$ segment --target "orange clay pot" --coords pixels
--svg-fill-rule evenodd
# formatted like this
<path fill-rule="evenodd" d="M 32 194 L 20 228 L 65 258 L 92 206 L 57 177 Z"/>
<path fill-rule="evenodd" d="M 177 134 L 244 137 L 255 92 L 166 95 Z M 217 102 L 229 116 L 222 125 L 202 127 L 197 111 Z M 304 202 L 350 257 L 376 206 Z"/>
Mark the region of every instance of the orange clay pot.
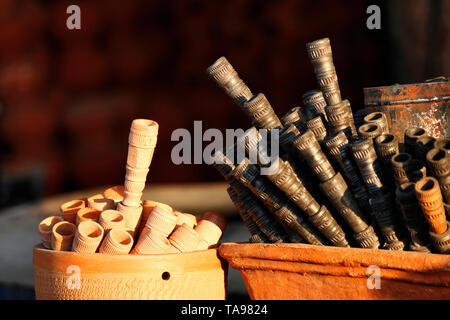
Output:
<path fill-rule="evenodd" d="M 141 205 L 137 207 L 130 207 L 125 205 L 121 202 L 120 201 L 117 205 L 117 211 L 119 211 L 123 216 L 125 220 L 125 229 L 131 233 L 133 237 L 137 230 L 139 226 L 141 218 L 142 210 L 142 205 Z"/>
<path fill-rule="evenodd" d="M 33 255 L 35 290 L 37 299 L 71 299 L 86 300 L 91 299 L 112 300 L 123 300 L 127 299 L 142 300 L 166 300 L 170 299 L 185 300 L 222 300 L 226 298 L 226 284 L 228 265 L 224 260 L 220 258 L 216 249 L 181 254 L 135 255 L 82 254 L 71 252 L 59 252 L 45 249 L 41 246 L 35 246 Z M 69 284 L 77 280 L 77 274 L 80 281 L 79 289 L 69 289 Z M 80 272 L 75 275 L 73 267 Z"/>
<path fill-rule="evenodd" d="M 88 207 L 86 207 L 79 210 L 78 210 L 76 218 L 76 225 L 84 221 L 97 221 L 99 218 L 101 211 L 97 209 Z"/>
<path fill-rule="evenodd" d="M 52 229 L 51 244 L 51 249 L 58 251 L 70 251 L 72 247 L 72 243 L 75 235 L 76 229 L 77 228 L 74 224 L 67 221 L 62 221 L 55 224 Z"/>
<path fill-rule="evenodd" d="M 51 244 L 52 230 L 53 226 L 57 223 L 63 221 L 62 217 L 58 216 L 49 216 L 41 221 L 38 228 L 40 236 L 43 246 L 49 249 L 51 248 Z"/>
<path fill-rule="evenodd" d="M 124 196 L 124 186 L 118 185 L 119 186 L 114 186 L 105 190 L 103 193 L 104 198 L 113 199 L 116 203 L 122 201 Z"/>
<path fill-rule="evenodd" d="M 219 249 L 220 255 L 228 261 L 233 268 L 240 271 L 251 299 L 291 300 L 308 299 L 348 300 L 383 299 L 450 299 L 450 255 L 413 252 L 381 250 L 374 250 L 355 248 L 343 248 L 327 246 L 316 246 L 304 244 L 248 244 L 226 243 L 221 245 Z M 368 266 L 378 266 L 380 281 L 378 290 L 370 276 L 374 275 L 373 267 Z M 368 282 L 372 285 L 373 289 L 369 289 Z"/>
<path fill-rule="evenodd" d="M 73 200 L 65 203 L 60 206 L 60 212 L 61 216 L 64 220 L 74 224 L 76 223 L 76 216 L 79 209 L 86 207 L 86 204 L 84 200 Z"/>
<path fill-rule="evenodd" d="M 133 239 L 129 233 L 122 229 L 111 229 L 105 237 L 99 249 L 99 253 L 115 255 L 128 254 L 133 246 Z"/>

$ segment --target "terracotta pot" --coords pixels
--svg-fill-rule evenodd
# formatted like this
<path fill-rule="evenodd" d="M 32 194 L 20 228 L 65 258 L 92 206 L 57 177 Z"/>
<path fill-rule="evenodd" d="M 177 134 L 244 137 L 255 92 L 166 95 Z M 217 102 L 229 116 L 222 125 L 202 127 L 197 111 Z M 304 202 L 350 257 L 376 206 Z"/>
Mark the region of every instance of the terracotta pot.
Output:
<path fill-rule="evenodd" d="M 102 227 L 106 233 L 113 228 L 125 228 L 125 221 L 124 217 L 119 211 L 115 210 L 106 210 L 102 212 L 101 213 L 98 222 Z"/>
<path fill-rule="evenodd" d="M 166 300 L 170 299 L 187 300 L 207 299 L 214 300 L 222 300 L 226 298 L 226 285 L 228 265 L 224 260 L 220 258 L 216 249 L 180 254 L 134 255 L 83 254 L 71 252 L 60 252 L 44 249 L 41 245 L 34 247 L 33 261 L 36 298 L 40 300 L 47 299 L 68 299 L 87 300 L 91 299 L 114 300 L 132 299 L 137 300 Z M 76 289 L 77 279 L 73 277 L 78 269 L 80 278 L 79 289 Z"/>
<path fill-rule="evenodd" d="M 183 213 L 178 211 L 174 211 L 175 214 L 178 218 L 177 225 L 181 225 L 185 223 L 186 224 L 193 228 L 198 224 L 198 219 L 195 215 L 187 213 Z"/>
<path fill-rule="evenodd" d="M 318 299 L 341 300 L 383 299 L 450 299 L 450 255 L 353 248 L 343 248 L 327 246 L 316 246 L 305 244 L 248 244 L 226 243 L 221 245 L 219 249 L 220 255 L 228 261 L 233 268 L 240 271 L 251 299 Z M 378 267 L 380 280 L 378 290 L 373 278 L 375 269 L 373 265 Z"/>

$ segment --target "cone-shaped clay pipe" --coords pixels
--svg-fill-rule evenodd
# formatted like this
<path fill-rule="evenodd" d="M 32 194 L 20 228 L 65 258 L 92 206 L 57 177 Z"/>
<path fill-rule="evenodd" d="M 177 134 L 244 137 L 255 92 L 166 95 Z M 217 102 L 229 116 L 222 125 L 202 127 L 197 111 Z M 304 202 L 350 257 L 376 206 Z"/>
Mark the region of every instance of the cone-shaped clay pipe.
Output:
<path fill-rule="evenodd" d="M 174 210 L 168 205 L 163 203 L 150 200 L 144 200 L 143 205 L 142 216 L 141 221 L 139 226 L 139 230 L 138 234 L 141 234 L 143 230 L 144 229 L 149 216 L 151 215 L 151 213 L 156 206 L 160 207 L 169 212 L 171 212 Z"/>
<path fill-rule="evenodd" d="M 430 252 L 430 240 L 428 234 L 427 224 L 416 196 L 414 183 L 409 182 L 401 185 L 396 189 L 396 202 L 398 207 L 401 212 L 409 233 L 411 239 L 410 246 L 410 250 L 421 252 Z"/>
<path fill-rule="evenodd" d="M 406 130 L 404 134 L 404 142 L 405 152 L 411 154 L 415 153 L 414 152 L 415 146 L 416 141 L 421 137 L 427 136 L 428 135 L 426 131 L 422 128 L 418 127 L 414 127 Z"/>
<path fill-rule="evenodd" d="M 98 221 L 101 211 L 97 209 L 88 207 L 86 207 L 81 209 L 77 212 L 76 223 L 77 227 L 81 222 L 89 220 L 96 222 Z"/>
<path fill-rule="evenodd" d="M 251 91 L 240 77 L 233 67 L 225 57 L 222 57 L 218 59 L 206 70 L 209 75 L 233 100 L 236 104 L 242 107 L 245 102 L 250 99 L 253 95 Z"/>
<path fill-rule="evenodd" d="M 389 130 L 387 118 L 386 114 L 383 112 L 374 112 L 367 114 L 363 119 L 364 122 L 369 123 L 374 123 L 379 125 L 383 134 L 388 134 Z"/>
<path fill-rule="evenodd" d="M 217 244 L 222 236 L 222 231 L 219 227 L 219 226 L 212 222 L 207 220 L 202 219 L 197 226 L 196 225 L 195 231 L 200 235 L 201 239 L 205 240 L 209 247 Z"/>
<path fill-rule="evenodd" d="M 124 229 L 125 231 L 125 221 L 123 216 L 119 211 L 115 210 L 107 210 L 102 212 L 101 213 L 98 222 L 104 230 L 105 234 L 107 234 L 110 230 L 114 228 L 117 229 Z"/>
<path fill-rule="evenodd" d="M 288 238 L 284 231 L 267 209 L 250 190 L 235 180 L 227 190 L 241 217 L 251 234 L 256 234 L 263 233 L 270 243 L 284 242 L 283 241 Z M 264 239 L 261 235 L 260 237 Z"/>
<path fill-rule="evenodd" d="M 145 186 L 147 175 L 157 141 L 157 138 L 159 127 L 158 123 L 152 120 L 144 119 L 135 119 L 132 123 L 129 136 L 129 144 L 125 179 L 124 186 L 124 198 L 122 202 L 125 205 L 131 207 L 139 207 L 141 203 L 142 192 Z"/>
<path fill-rule="evenodd" d="M 209 243 L 208 239 L 206 239 L 202 236 L 194 229 L 190 227 L 186 224 L 180 225 L 182 226 L 177 226 L 169 238 L 170 243 L 181 252 L 188 252 L 195 251 L 202 238 L 206 240 Z M 197 227 L 200 226 L 201 220 Z"/>
<path fill-rule="evenodd" d="M 210 221 L 218 226 L 221 230 L 223 233 L 225 230 L 227 225 L 227 221 L 226 220 L 221 214 L 214 212 L 207 212 L 203 215 L 202 220 L 206 220 Z"/>
<path fill-rule="evenodd" d="M 187 224 L 189 227 L 193 228 L 198 224 L 198 220 L 196 216 L 192 214 L 179 212 L 180 211 L 174 211 L 175 214 L 178 218 L 177 225 Z"/>
<path fill-rule="evenodd" d="M 325 38 L 313 41 L 306 44 L 307 53 L 310 60 L 313 65 L 318 84 L 328 105 L 333 105 L 339 103 L 341 100 L 341 95 L 339 87 L 338 79 L 333 61 L 332 52 L 329 38 Z"/>
<path fill-rule="evenodd" d="M 114 200 L 112 199 L 104 198 L 103 194 L 97 194 L 92 196 L 87 199 L 88 203 L 88 207 L 96 209 L 100 211 L 115 209 L 116 205 Z"/>
<path fill-rule="evenodd" d="M 103 192 L 103 194 L 104 198 L 111 199 L 115 201 L 117 203 L 122 201 L 124 196 L 124 186 L 120 185 L 116 186 L 114 186 L 107 189 Z"/>
<path fill-rule="evenodd" d="M 167 253 L 171 247 L 170 243 L 166 236 L 155 230 L 148 229 L 140 236 L 139 240 L 134 248 L 131 252 L 131 254 L 158 254 Z"/>
<path fill-rule="evenodd" d="M 114 255 L 121 255 L 129 253 L 133 245 L 133 239 L 129 233 L 122 229 L 111 229 L 105 237 L 99 249 L 99 253 Z"/>
<path fill-rule="evenodd" d="M 61 251 L 70 251 L 77 227 L 74 224 L 67 221 L 56 222 L 52 229 L 51 246 L 52 250 Z"/>
<path fill-rule="evenodd" d="M 264 177 L 259 174 L 259 170 L 257 166 L 250 163 L 247 157 L 233 171 L 233 175 L 242 183 L 246 186 L 268 207 L 272 214 L 276 215 L 279 211 L 287 202 L 287 196 L 273 185 Z M 347 247 L 348 244 L 345 238 L 345 234 L 341 228 L 331 215 L 327 208 L 323 206 L 319 208 L 316 201 L 312 201 L 306 206 L 305 211 L 308 215 L 310 220 L 319 230 L 327 238 L 337 246 Z M 288 221 L 279 220 L 282 217 L 277 216 L 278 221 L 288 227 Z M 304 201 L 300 199 L 295 203 L 301 203 Z M 301 196 L 307 193 L 297 193 Z M 292 213 L 297 215 L 295 212 Z"/>
<path fill-rule="evenodd" d="M 63 221 L 63 219 L 59 216 L 49 216 L 41 221 L 39 225 L 39 232 L 42 243 L 45 248 L 50 249 L 51 249 L 52 227 L 57 223 Z"/>
<path fill-rule="evenodd" d="M 258 239 L 262 241 L 261 243 L 269 243 L 270 239 L 261 231 L 253 219 L 252 219 L 247 212 L 247 208 L 239 198 L 239 196 L 235 190 L 231 186 L 227 188 L 229 196 L 240 215 L 244 223 L 254 239 Z M 199 245 L 196 250 L 203 250 L 208 248 L 208 244 L 203 240 Z"/>
<path fill-rule="evenodd" d="M 147 229 L 155 230 L 167 237 L 171 234 L 175 227 L 178 221 L 178 216 L 172 211 L 167 210 L 167 208 L 159 207 L 160 206 L 155 206 L 152 211 L 148 218 L 144 228 L 143 233 Z"/>
<path fill-rule="evenodd" d="M 72 246 L 72 251 L 80 253 L 95 253 L 100 245 L 104 235 L 104 231 L 100 224 L 93 221 L 84 221 L 79 224 L 76 231 Z"/>
<path fill-rule="evenodd" d="M 427 162 L 430 169 L 434 177 L 438 180 L 442 193 L 445 203 L 450 204 L 450 157 L 446 151 L 442 149 L 436 149 L 436 148 L 429 151 L 426 155 Z"/>
<path fill-rule="evenodd" d="M 119 211 L 123 216 L 125 220 L 125 228 L 133 237 L 136 235 L 141 219 L 142 213 L 142 209 L 143 209 L 142 205 L 135 207 L 134 206 L 130 207 L 125 205 L 121 202 L 120 201 L 117 205 L 117 211 Z"/>
<path fill-rule="evenodd" d="M 253 97 L 248 101 L 244 103 L 244 107 L 248 115 L 252 120 L 253 125 L 258 129 L 267 129 L 282 128 L 283 126 L 281 122 L 264 94 L 260 93 Z"/>
<path fill-rule="evenodd" d="M 446 153 L 447 157 L 450 157 L 450 138 L 438 138 L 434 143 L 434 148 L 443 150 Z"/>
<path fill-rule="evenodd" d="M 327 122 L 327 116 L 325 110 L 327 103 L 324 98 L 322 92 L 319 90 L 312 90 L 305 92 L 302 97 L 303 103 L 306 109 L 306 114 L 309 120 L 319 116 L 322 118 L 323 123 L 326 124 Z"/>
<path fill-rule="evenodd" d="M 438 181 L 432 177 L 426 177 L 416 182 L 415 187 L 416 195 L 426 220 L 429 223 L 431 231 L 437 234 L 441 234 L 447 231 L 447 224 L 444 206 L 443 205 L 443 199 L 440 190 Z"/>
<path fill-rule="evenodd" d="M 62 218 L 66 221 L 70 222 L 74 224 L 76 223 L 76 216 L 79 209 L 86 207 L 85 201 L 83 200 L 72 200 L 61 205 L 60 208 L 60 213 Z"/>

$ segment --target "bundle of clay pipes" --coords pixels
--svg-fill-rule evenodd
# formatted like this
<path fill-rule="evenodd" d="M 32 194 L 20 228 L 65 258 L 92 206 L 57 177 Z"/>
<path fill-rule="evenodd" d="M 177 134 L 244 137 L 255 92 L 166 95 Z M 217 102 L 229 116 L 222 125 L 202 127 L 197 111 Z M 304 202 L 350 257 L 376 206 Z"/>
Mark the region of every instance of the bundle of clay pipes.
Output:
<path fill-rule="evenodd" d="M 124 185 L 108 188 L 101 194 L 94 195 L 89 198 L 69 201 L 61 205 L 60 214 L 48 217 L 39 224 L 39 231 L 43 246 L 48 249 L 84 253 L 99 253 L 115 255 L 122 254 L 158 254 L 192 252 L 198 250 L 203 250 L 217 246 L 226 227 L 226 221 L 220 214 L 213 212 L 206 212 L 201 219 L 195 215 L 174 210 L 169 205 L 149 200 L 141 201 L 142 196 L 157 140 L 158 125 L 155 121 L 143 119 L 137 119 L 132 122 L 129 138 L 129 144 Z"/>
<path fill-rule="evenodd" d="M 301 242 L 316 245 L 327 245 L 394 250 L 410 250 L 424 252 L 450 253 L 450 225 L 448 219 L 450 199 L 450 173 L 449 138 L 433 138 L 422 128 L 413 128 L 405 131 L 405 143 L 399 143 L 399 138 L 389 132 L 389 120 L 386 114 L 379 112 L 354 116 L 348 99 L 342 100 L 329 39 L 325 38 L 306 44 L 307 52 L 313 65 L 319 89 L 306 92 L 303 96 L 303 107 L 294 107 L 279 120 L 264 93 L 253 94 L 226 58 L 222 56 L 207 69 L 207 73 L 250 118 L 253 126 L 240 136 L 234 144 L 214 154 L 214 165 L 229 184 L 228 193 L 251 234 L 250 242 L 260 243 Z M 275 132 L 279 135 L 279 153 L 275 161 L 269 161 Z M 269 164 L 278 162 L 277 170 L 262 172 Z M 269 137 L 264 141 L 260 129 L 265 129 Z M 239 151 L 244 149 L 246 154 L 238 159 Z M 256 161 L 251 159 L 251 154 L 256 155 Z"/>

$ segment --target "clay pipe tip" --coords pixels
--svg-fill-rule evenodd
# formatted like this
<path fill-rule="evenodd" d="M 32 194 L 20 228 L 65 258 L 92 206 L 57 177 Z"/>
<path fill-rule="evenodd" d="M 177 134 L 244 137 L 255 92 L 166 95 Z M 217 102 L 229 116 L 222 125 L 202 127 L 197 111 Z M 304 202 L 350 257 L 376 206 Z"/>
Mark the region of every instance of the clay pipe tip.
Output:
<path fill-rule="evenodd" d="M 124 191 L 125 187 L 122 185 L 118 185 L 109 188 L 104 191 L 102 195 L 103 195 L 104 198 L 112 199 L 116 202 L 119 202 L 123 200 L 124 195 Z"/>
<path fill-rule="evenodd" d="M 97 221 L 99 218 L 101 211 L 95 208 L 85 207 L 86 208 L 82 208 L 77 212 L 76 221 L 76 225 L 79 225 L 79 223 L 89 220 L 93 221 Z"/>
<path fill-rule="evenodd" d="M 43 246 L 49 249 L 51 248 L 51 241 L 52 229 L 55 224 L 64 220 L 59 216 L 49 216 L 41 221 L 38 228 L 40 235 L 40 236 Z"/>
<path fill-rule="evenodd" d="M 223 232 L 225 231 L 227 223 L 227 221 L 221 214 L 214 212 L 207 212 L 203 215 L 202 220 L 207 220 L 217 225 L 221 230 Z"/>
<path fill-rule="evenodd" d="M 152 137 L 156 137 L 158 133 L 159 125 L 156 121 L 148 119 L 133 119 L 131 127 L 131 131 L 139 132 L 141 134 Z"/>
<path fill-rule="evenodd" d="M 434 148 L 440 149 L 445 151 L 447 155 L 448 158 L 450 154 L 450 138 L 439 138 L 441 139 L 436 139 L 434 143 Z"/>
<path fill-rule="evenodd" d="M 371 138 L 373 139 L 377 137 L 383 133 L 383 130 L 381 126 L 377 123 L 365 123 L 358 128 L 358 132 L 361 137 L 366 138 Z"/>
<path fill-rule="evenodd" d="M 79 199 L 77 200 L 73 200 L 63 203 L 60 207 L 60 212 L 63 219 L 72 223 L 76 223 L 76 215 L 79 209 L 86 207 L 86 202 L 83 200 Z"/>
<path fill-rule="evenodd" d="M 237 76 L 237 74 L 235 70 L 226 57 L 222 56 L 223 57 L 218 58 L 215 62 L 206 69 L 207 74 L 213 78 L 218 84 L 222 86 L 223 85 L 227 82 L 229 78 L 233 76 Z"/>
<path fill-rule="evenodd" d="M 426 159 L 429 165 L 433 171 L 437 176 L 445 175 L 450 168 L 449 166 L 450 162 L 449 158 L 444 150 L 434 148 L 429 151 L 426 155 Z"/>

